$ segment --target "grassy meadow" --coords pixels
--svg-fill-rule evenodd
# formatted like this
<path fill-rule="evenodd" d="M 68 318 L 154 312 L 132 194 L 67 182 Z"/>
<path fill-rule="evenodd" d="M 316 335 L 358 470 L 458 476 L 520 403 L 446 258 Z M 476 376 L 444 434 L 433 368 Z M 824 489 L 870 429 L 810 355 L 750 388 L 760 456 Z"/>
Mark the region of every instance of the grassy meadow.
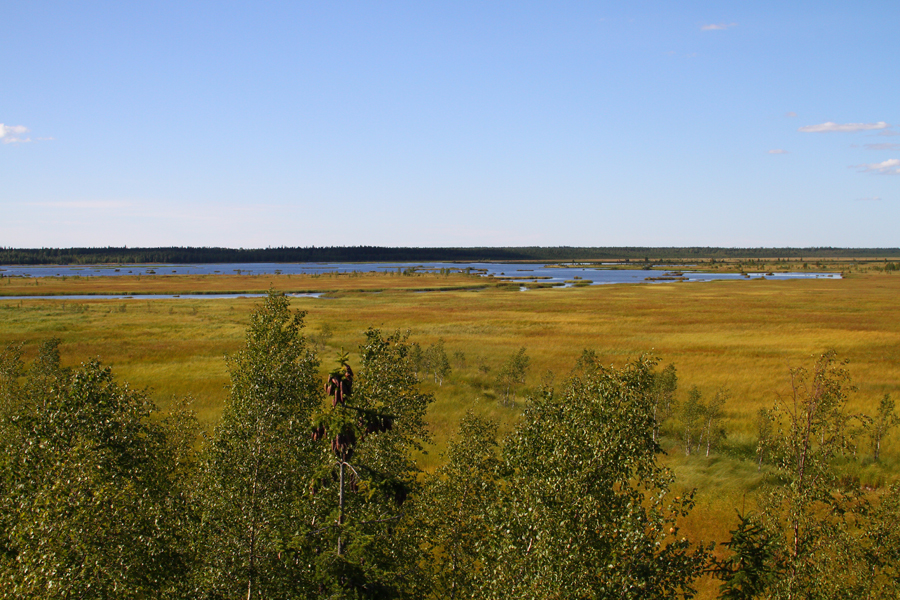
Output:
<path fill-rule="evenodd" d="M 789 368 L 811 367 L 817 355 L 832 347 L 845 360 L 856 387 L 850 410 L 871 414 L 885 392 L 900 398 L 900 274 L 861 268 L 845 269 L 845 278 L 778 281 L 761 279 L 716 282 L 593 286 L 525 291 L 464 275 L 419 274 L 414 276 L 363 274 L 335 276 L 179 276 L 86 278 L 6 279 L 0 283 L 1 294 L 255 292 L 270 289 L 299 292 L 327 292 L 322 298 L 293 298 L 292 307 L 307 311 L 306 332 L 320 351 L 323 376 L 339 348 L 356 349 L 367 327 L 407 331 L 423 348 L 443 338 L 454 371 L 440 386 L 423 374 L 423 388 L 436 396 L 429 414 L 435 445 L 420 461 L 424 469 L 434 468 L 460 417 L 470 409 L 501 421 L 501 431 L 509 430 L 518 416 L 525 388 L 511 406 L 500 403 L 492 381 L 504 361 L 522 346 L 531 360 L 526 389 L 548 381 L 560 385 L 584 348 L 594 349 L 603 364 L 621 365 L 645 352 L 677 367 L 680 399 L 695 384 L 708 399 L 722 386 L 730 390 L 725 426 L 728 437 L 722 449 L 711 457 L 683 455 L 671 430 L 663 439 L 667 462 L 676 470 L 679 486 L 698 488 L 698 507 L 685 523 L 685 532 L 697 538 L 723 541 L 734 520 L 734 510 L 752 506 L 752 491 L 763 481 L 755 462 L 757 411 L 790 392 Z M 60 337 L 64 365 L 97 356 L 133 387 L 147 388 L 158 405 L 165 408 L 175 397 L 190 396 L 203 423 L 214 425 L 227 392 L 228 375 L 224 357 L 240 347 L 248 318 L 259 299 L 98 299 L 88 296 L 78 299 L 0 299 L 0 344 L 24 342 L 30 358 L 43 338 Z M 882 463 L 875 465 L 865 458 L 851 468 L 862 480 L 880 485 L 900 474 L 900 432 L 893 430 L 884 444 Z M 865 444 L 859 451 L 866 458 L 871 452 Z"/>
<path fill-rule="evenodd" d="M 38 295 L 113 295 L 146 294 L 175 295 L 265 293 L 270 289 L 290 293 L 340 292 L 345 290 L 377 292 L 387 289 L 423 291 L 489 285 L 483 281 L 457 273 L 444 275 L 428 273 L 399 274 L 395 272 L 383 273 L 353 272 L 344 273 L 327 273 L 311 275 L 237 275 L 233 274 L 201 275 L 177 275 L 173 274 L 100 276 L 10 277 L 0 279 L 0 296 Z"/>

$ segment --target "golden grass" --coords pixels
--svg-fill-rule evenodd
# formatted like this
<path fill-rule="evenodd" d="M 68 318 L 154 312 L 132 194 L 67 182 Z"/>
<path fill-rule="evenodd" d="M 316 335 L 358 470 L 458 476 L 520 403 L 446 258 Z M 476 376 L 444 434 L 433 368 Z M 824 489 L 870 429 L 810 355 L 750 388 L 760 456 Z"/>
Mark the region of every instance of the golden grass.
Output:
<path fill-rule="evenodd" d="M 0 296 L 53 295 L 99 295 L 166 294 L 180 295 L 197 294 L 265 293 L 270 289 L 286 292 L 299 293 L 362 291 L 381 291 L 385 289 L 448 289 L 490 285 L 488 280 L 458 273 L 443 275 L 426 272 L 401 275 L 394 272 L 386 273 L 349 272 L 308 275 L 186 275 L 170 274 L 144 275 L 43 277 L 39 278 L 5 277 L 0 281 Z"/>
<path fill-rule="evenodd" d="M 200 276 L 42 280 L 29 291 L 58 293 L 232 291 L 266 290 L 329 291 L 329 299 L 297 298 L 291 306 L 308 311 L 306 334 L 314 337 L 326 326 L 334 333 L 321 352 L 324 373 L 338 347 L 357 348 L 368 326 L 412 331 L 411 339 L 425 346 L 443 338 L 448 352 L 463 351 L 467 362 L 439 386 L 424 376 L 422 387 L 436 396 L 429 415 L 436 445 L 420 460 L 424 469 L 434 469 L 462 414 L 469 409 L 501 421 L 501 433 L 513 427 L 522 403 L 506 406 L 499 403 L 490 381 L 505 359 L 523 345 L 532 359 L 527 386 L 536 386 L 549 370 L 560 384 L 584 348 L 594 348 L 603 363 L 620 366 L 646 351 L 677 367 L 680 395 L 695 384 L 709 397 L 722 385 L 733 393 L 726 409 L 730 452 L 712 458 L 683 456 L 672 438 L 663 440 L 669 453 L 665 460 L 677 473 L 679 486 L 698 488 L 698 508 L 683 529 L 696 538 L 724 540 L 741 503 L 747 504 L 760 480 L 749 454 L 755 446 L 755 414 L 789 390 L 789 368 L 812 365 L 814 357 L 830 347 L 847 360 L 857 388 L 850 409 L 871 414 L 884 392 L 900 398 L 900 321 L 897 317 L 900 276 L 857 269 L 845 279 L 723 281 L 719 282 L 597 286 L 517 291 L 519 286 L 471 288 L 488 282 L 459 275 L 259 276 Z M 105 300 L 87 298 L 75 300 L 0 300 L 0 344 L 25 341 L 32 357 L 37 341 L 53 336 L 63 339 L 61 350 L 66 365 L 98 355 L 118 376 L 137 387 L 149 387 L 156 402 L 165 408 L 174 396 L 192 395 L 200 418 L 209 425 L 217 420 L 229 383 L 224 356 L 240 347 L 250 312 L 260 299 L 209 299 Z M 882 465 L 862 464 L 855 468 L 863 479 L 883 483 L 900 473 L 900 445 L 896 429 L 886 442 Z M 7 294 L 30 282 L 0 283 L 0 291 Z M 442 288 L 447 291 L 420 293 L 412 290 Z"/>
<path fill-rule="evenodd" d="M 894 315 L 900 276 L 865 274 L 842 280 L 736 281 L 698 284 L 624 285 L 518 291 L 495 288 L 418 293 L 407 290 L 473 284 L 469 277 L 371 275 L 351 277 L 274 276 L 270 277 L 207 276 L 147 277 L 130 279 L 128 293 L 245 290 L 263 279 L 277 289 L 312 289 L 345 290 L 328 299 L 295 298 L 291 305 L 309 311 L 307 332 L 314 334 L 326 323 L 334 332 L 324 359 L 337 347 L 356 348 L 366 327 L 411 330 L 414 340 L 426 345 L 444 337 L 449 351 L 461 350 L 467 357 L 467 367 L 435 390 L 437 414 L 446 397 L 456 397 L 446 411 L 457 414 L 477 400 L 467 393 L 488 381 L 476 368 L 480 361 L 496 369 L 514 350 L 524 345 L 532 359 L 530 384 L 548 370 L 563 378 L 583 348 L 594 348 L 604 363 L 620 363 L 648 351 L 677 366 L 682 390 L 694 384 L 710 393 L 720 385 L 732 389 L 730 430 L 749 434 L 751 417 L 785 387 L 789 367 L 810 363 L 810 357 L 830 347 L 849 360 L 851 371 L 860 389 L 855 403 L 864 408 L 900 385 L 900 324 Z M 221 401 L 225 374 L 219 357 L 239 347 L 249 312 L 259 301 L 254 299 L 66 300 L 0 300 L 0 334 L 2 341 L 32 341 L 54 335 L 64 339 L 63 354 L 69 360 L 98 355 L 137 383 L 151 385 L 157 395 L 166 396 L 201 387 L 192 393 Z M 36 286 L 56 293 L 113 291 L 123 277 L 59 279 Z M 218 381 L 213 391 L 201 383 L 210 377 Z M 364 293 L 366 289 L 385 290 L 378 294 Z M 185 279 L 175 287 L 170 280 Z"/>
<path fill-rule="evenodd" d="M 693 384 L 710 391 L 722 385 L 731 388 L 734 426 L 770 402 L 773 394 L 783 387 L 789 367 L 808 363 L 811 356 L 831 347 L 848 360 L 859 388 L 859 403 L 864 406 L 900 385 L 900 326 L 894 312 L 900 286 L 900 275 L 862 275 L 842 280 L 744 281 L 689 284 L 592 286 L 587 288 L 541 289 L 522 292 L 493 288 L 472 291 L 450 290 L 438 293 L 415 293 L 407 290 L 473 284 L 471 277 L 427 275 L 417 277 L 372 274 L 363 276 L 277 276 L 267 277 L 205 276 L 74 278 L 41 282 L 37 289 L 54 293 L 121 292 L 128 283 L 127 293 L 247 291 L 264 278 L 262 288 L 341 291 L 328 299 L 294 299 L 293 306 L 310 311 L 307 321 L 311 333 L 326 324 L 335 331 L 330 346 L 356 347 L 366 326 L 412 330 L 414 340 L 426 345 L 443 336 L 450 351 L 465 351 L 470 366 L 444 386 L 470 386 L 464 377 L 480 360 L 496 368 L 516 348 L 527 346 L 534 376 L 549 369 L 562 377 L 583 348 L 594 348 L 604 362 L 620 362 L 648 351 L 677 366 L 682 387 Z M 155 379 L 154 388 L 163 394 L 181 387 L 177 380 L 191 377 L 192 370 L 183 367 L 188 361 L 224 355 L 238 346 L 254 299 L 85 300 L 0 300 L 0 334 L 7 341 L 29 341 L 55 334 L 64 340 L 64 356 L 98 355 L 119 367 L 169 362 L 172 375 Z M 215 368 L 211 365 L 200 368 L 197 377 Z M 385 290 L 378 294 L 364 293 L 368 289 Z"/>

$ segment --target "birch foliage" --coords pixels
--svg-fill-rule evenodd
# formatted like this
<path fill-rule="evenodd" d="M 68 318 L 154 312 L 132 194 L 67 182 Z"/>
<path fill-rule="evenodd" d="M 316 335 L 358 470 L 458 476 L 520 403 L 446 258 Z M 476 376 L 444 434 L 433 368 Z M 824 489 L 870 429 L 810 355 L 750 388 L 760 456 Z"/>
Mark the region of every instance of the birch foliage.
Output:
<path fill-rule="evenodd" d="M 252 314 L 244 347 L 228 360 L 231 383 L 222 418 L 212 437 L 203 466 L 203 485 L 197 500 L 202 514 L 198 536 L 202 560 L 195 577 L 196 591 L 207 595 L 234 598 L 302 597 L 312 586 L 312 567 L 304 557 L 284 551 L 296 530 L 310 515 L 304 501 L 309 475 L 315 460 L 315 450 L 309 434 L 309 418 L 319 404 L 318 360 L 302 334 L 304 312 L 290 311 L 287 297 L 271 292 L 262 306 Z"/>

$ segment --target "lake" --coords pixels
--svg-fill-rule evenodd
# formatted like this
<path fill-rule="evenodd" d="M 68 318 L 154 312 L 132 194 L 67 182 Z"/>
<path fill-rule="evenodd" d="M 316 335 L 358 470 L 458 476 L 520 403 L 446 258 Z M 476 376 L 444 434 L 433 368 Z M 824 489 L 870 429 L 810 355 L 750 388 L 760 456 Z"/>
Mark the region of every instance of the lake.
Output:
<path fill-rule="evenodd" d="M 412 269 L 418 272 L 438 272 L 442 269 L 466 272 L 523 283 L 540 282 L 562 286 L 573 285 L 572 281 L 579 280 L 586 285 L 595 285 L 629 283 L 668 283 L 677 281 L 698 282 L 758 278 L 764 276 L 769 279 L 841 278 L 839 273 L 804 272 L 754 273 L 749 274 L 704 272 L 690 269 L 694 265 L 666 266 L 669 271 L 645 269 L 636 270 L 620 268 L 613 264 L 591 264 L 467 263 L 431 263 L 255 263 L 102 265 L 24 266 L 18 265 L 0 266 L 0 276 L 13 277 L 82 277 L 111 276 L 218 275 L 318 274 L 360 272 L 394 272 Z"/>

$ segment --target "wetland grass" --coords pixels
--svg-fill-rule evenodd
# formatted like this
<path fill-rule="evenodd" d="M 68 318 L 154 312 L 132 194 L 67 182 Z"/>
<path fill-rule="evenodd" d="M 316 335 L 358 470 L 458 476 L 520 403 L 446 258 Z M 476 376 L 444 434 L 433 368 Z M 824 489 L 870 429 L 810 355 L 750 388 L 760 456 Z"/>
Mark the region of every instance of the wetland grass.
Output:
<path fill-rule="evenodd" d="M 845 359 L 858 391 L 852 395 L 850 411 L 872 414 L 884 393 L 900 398 L 900 325 L 895 304 L 900 294 L 900 275 L 864 266 L 842 279 L 765 280 L 667 284 L 630 284 L 521 291 L 494 285 L 476 288 L 480 280 L 460 275 L 398 276 L 394 274 L 343 276 L 188 276 L 80 278 L 29 283 L 30 290 L 88 294 L 127 290 L 131 293 L 267 289 L 329 291 L 330 299 L 292 298 L 291 307 L 307 311 L 306 335 L 328 330 L 319 350 L 325 364 L 337 348 L 357 349 L 367 327 L 411 332 L 411 340 L 425 347 L 443 338 L 448 354 L 460 353 L 466 358 L 440 386 L 420 373 L 423 389 L 436 397 L 428 413 L 435 443 L 419 464 L 428 471 L 441 464 L 440 454 L 467 408 L 500 421 L 500 433 L 511 430 L 522 408 L 522 391 L 511 406 L 500 402 L 492 382 L 505 359 L 523 346 L 531 360 L 526 387 L 535 389 L 548 374 L 560 385 L 585 347 L 595 351 L 601 363 L 620 365 L 646 352 L 677 368 L 680 399 L 693 384 L 708 398 L 721 386 L 732 392 L 724 411 L 728 438 L 720 452 L 710 457 L 682 455 L 672 428 L 663 428 L 664 462 L 677 472 L 679 486 L 698 489 L 698 507 L 683 527 L 696 539 L 725 540 L 737 506 L 750 506 L 752 494 L 763 478 L 754 459 L 757 412 L 788 392 L 790 367 L 811 365 L 812 357 L 831 347 Z M 0 300 L 0 344 L 24 342 L 29 360 L 41 340 L 60 337 L 62 360 L 67 366 L 97 356 L 131 386 L 150 389 L 154 401 L 164 408 L 176 397 L 192 396 L 200 419 L 209 426 L 217 422 L 229 379 L 223 357 L 239 348 L 256 299 L 101 300 L 88 297 L 75 300 Z M 900 474 L 900 443 L 895 429 L 884 442 L 882 463 L 861 460 L 847 469 L 863 481 L 882 486 Z M 0 289 L 8 294 L 21 284 L 3 282 Z M 442 293 L 412 293 L 422 288 L 443 288 Z M 868 456 L 869 448 L 862 446 L 859 455 Z"/>
<path fill-rule="evenodd" d="M 583 348 L 594 348 L 603 363 L 619 363 L 647 351 L 676 366 L 682 390 L 692 384 L 708 390 L 727 386 L 734 394 L 729 406 L 730 430 L 745 434 L 757 409 L 768 405 L 787 370 L 829 347 L 848 360 L 859 390 L 856 400 L 863 408 L 885 393 L 900 390 L 900 324 L 895 317 L 895 298 L 900 296 L 900 276 L 868 274 L 841 280 L 812 280 L 729 282 L 671 285 L 622 285 L 559 289 L 534 289 L 524 293 L 492 287 L 476 291 L 453 289 L 438 293 L 409 293 L 410 289 L 457 283 L 452 276 L 399 277 L 391 275 L 308 278 L 323 281 L 319 289 L 346 289 L 331 299 L 293 298 L 291 306 L 308 311 L 308 334 L 325 325 L 333 332 L 327 346 L 355 348 L 367 326 L 412 331 L 412 339 L 424 346 L 444 337 L 449 351 L 460 351 L 496 368 L 509 353 L 525 345 L 532 360 L 530 385 L 537 385 L 537 374 L 549 370 L 563 378 Z M 180 380 L 199 382 L 209 377 L 224 383 L 224 367 L 211 364 L 237 347 L 255 299 L 100 300 L 0 300 L 0 340 L 32 342 L 54 335 L 63 339 L 63 356 L 71 360 L 97 355 L 123 376 L 139 376 L 134 384 L 147 385 L 166 397 L 190 387 Z M 218 276 L 178 276 L 191 279 L 187 286 L 205 291 L 237 287 L 220 281 Z M 467 369 L 457 369 L 458 385 L 478 390 L 472 359 Z M 143 277 L 146 287 L 131 292 L 161 291 L 154 278 Z M 106 287 L 112 277 L 89 280 L 95 294 Z M 383 291 L 379 294 L 361 293 L 359 281 Z M 153 375 L 141 376 L 143 361 L 156 366 Z M 213 404 L 217 392 L 201 391 Z M 60 286 L 60 294 L 74 291 Z"/>

